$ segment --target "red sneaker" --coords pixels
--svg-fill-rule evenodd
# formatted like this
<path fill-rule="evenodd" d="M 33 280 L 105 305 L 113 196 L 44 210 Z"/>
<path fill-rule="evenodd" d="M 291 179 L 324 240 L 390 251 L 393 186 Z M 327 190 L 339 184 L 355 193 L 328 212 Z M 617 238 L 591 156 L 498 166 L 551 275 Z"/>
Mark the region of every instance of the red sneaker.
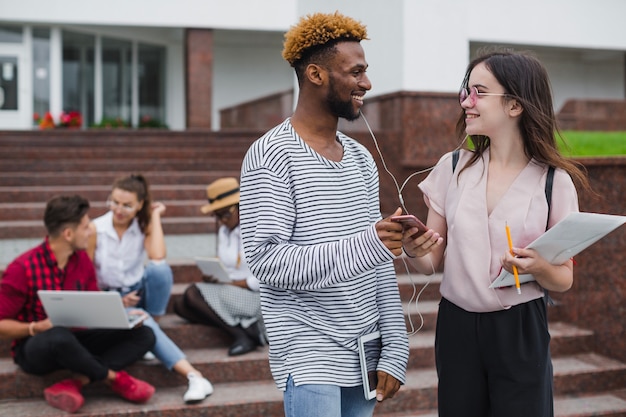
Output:
<path fill-rule="evenodd" d="M 125 399 L 132 402 L 139 403 L 147 402 L 151 398 L 155 391 L 155 388 L 147 382 L 134 378 L 123 371 L 117 371 L 115 380 L 111 384 L 111 389 Z"/>
<path fill-rule="evenodd" d="M 84 398 L 81 393 L 82 383 L 76 379 L 67 379 L 56 383 L 44 390 L 44 396 L 49 405 L 67 412 L 72 413 L 78 410 L 84 404 Z"/>

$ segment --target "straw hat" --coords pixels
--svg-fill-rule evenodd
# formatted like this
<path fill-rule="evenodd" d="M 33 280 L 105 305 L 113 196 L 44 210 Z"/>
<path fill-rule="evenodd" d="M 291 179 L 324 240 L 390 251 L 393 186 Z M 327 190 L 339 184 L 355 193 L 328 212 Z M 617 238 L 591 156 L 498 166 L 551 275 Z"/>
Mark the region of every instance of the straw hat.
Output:
<path fill-rule="evenodd" d="M 215 181 L 208 185 L 206 189 L 208 200 L 210 204 L 205 205 L 201 207 L 201 213 L 206 214 L 233 205 L 238 204 L 240 200 L 239 184 L 237 179 L 233 177 L 228 177 L 226 178 L 222 178 Z"/>

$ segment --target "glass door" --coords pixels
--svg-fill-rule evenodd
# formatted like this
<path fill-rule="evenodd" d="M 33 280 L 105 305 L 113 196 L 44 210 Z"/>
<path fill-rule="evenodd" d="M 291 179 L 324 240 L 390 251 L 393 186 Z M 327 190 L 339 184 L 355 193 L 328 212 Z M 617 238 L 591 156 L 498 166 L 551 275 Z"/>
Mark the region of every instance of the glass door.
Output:
<path fill-rule="evenodd" d="M 0 26 L 0 129 L 22 129 L 30 127 L 32 123 L 31 105 L 29 101 L 30 84 L 27 79 L 26 56 L 26 46 L 23 40 L 22 27 Z"/>

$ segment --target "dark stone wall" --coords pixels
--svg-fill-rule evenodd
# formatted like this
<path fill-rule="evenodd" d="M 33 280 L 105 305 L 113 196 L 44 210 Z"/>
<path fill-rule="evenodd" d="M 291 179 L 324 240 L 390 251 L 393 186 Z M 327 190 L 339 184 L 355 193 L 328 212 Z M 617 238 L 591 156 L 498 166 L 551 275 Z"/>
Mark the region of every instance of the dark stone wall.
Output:
<path fill-rule="evenodd" d="M 622 131 L 626 130 L 626 100 L 568 100 L 564 105 L 558 114 L 559 125 L 561 129 L 566 130 L 597 131 Z"/>
<path fill-rule="evenodd" d="M 264 97 L 232 107 L 226 108 L 220 110 L 220 125 L 221 129 L 240 128 L 263 129 L 268 129 L 282 122 L 288 116 L 293 112 L 293 90 L 289 90 Z"/>

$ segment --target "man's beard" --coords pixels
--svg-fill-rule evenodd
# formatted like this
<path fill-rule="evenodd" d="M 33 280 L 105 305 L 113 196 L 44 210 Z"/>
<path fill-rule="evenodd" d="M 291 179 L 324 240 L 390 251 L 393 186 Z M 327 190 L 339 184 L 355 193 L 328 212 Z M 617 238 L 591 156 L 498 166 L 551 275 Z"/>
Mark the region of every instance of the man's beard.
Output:
<path fill-rule="evenodd" d="M 360 111 L 354 109 L 352 98 L 348 101 L 342 101 L 339 97 L 337 93 L 335 88 L 335 84 L 331 78 L 329 83 L 330 89 L 326 100 L 328 104 L 330 110 L 335 116 L 339 118 L 343 118 L 349 121 L 354 121 L 360 117 Z"/>

